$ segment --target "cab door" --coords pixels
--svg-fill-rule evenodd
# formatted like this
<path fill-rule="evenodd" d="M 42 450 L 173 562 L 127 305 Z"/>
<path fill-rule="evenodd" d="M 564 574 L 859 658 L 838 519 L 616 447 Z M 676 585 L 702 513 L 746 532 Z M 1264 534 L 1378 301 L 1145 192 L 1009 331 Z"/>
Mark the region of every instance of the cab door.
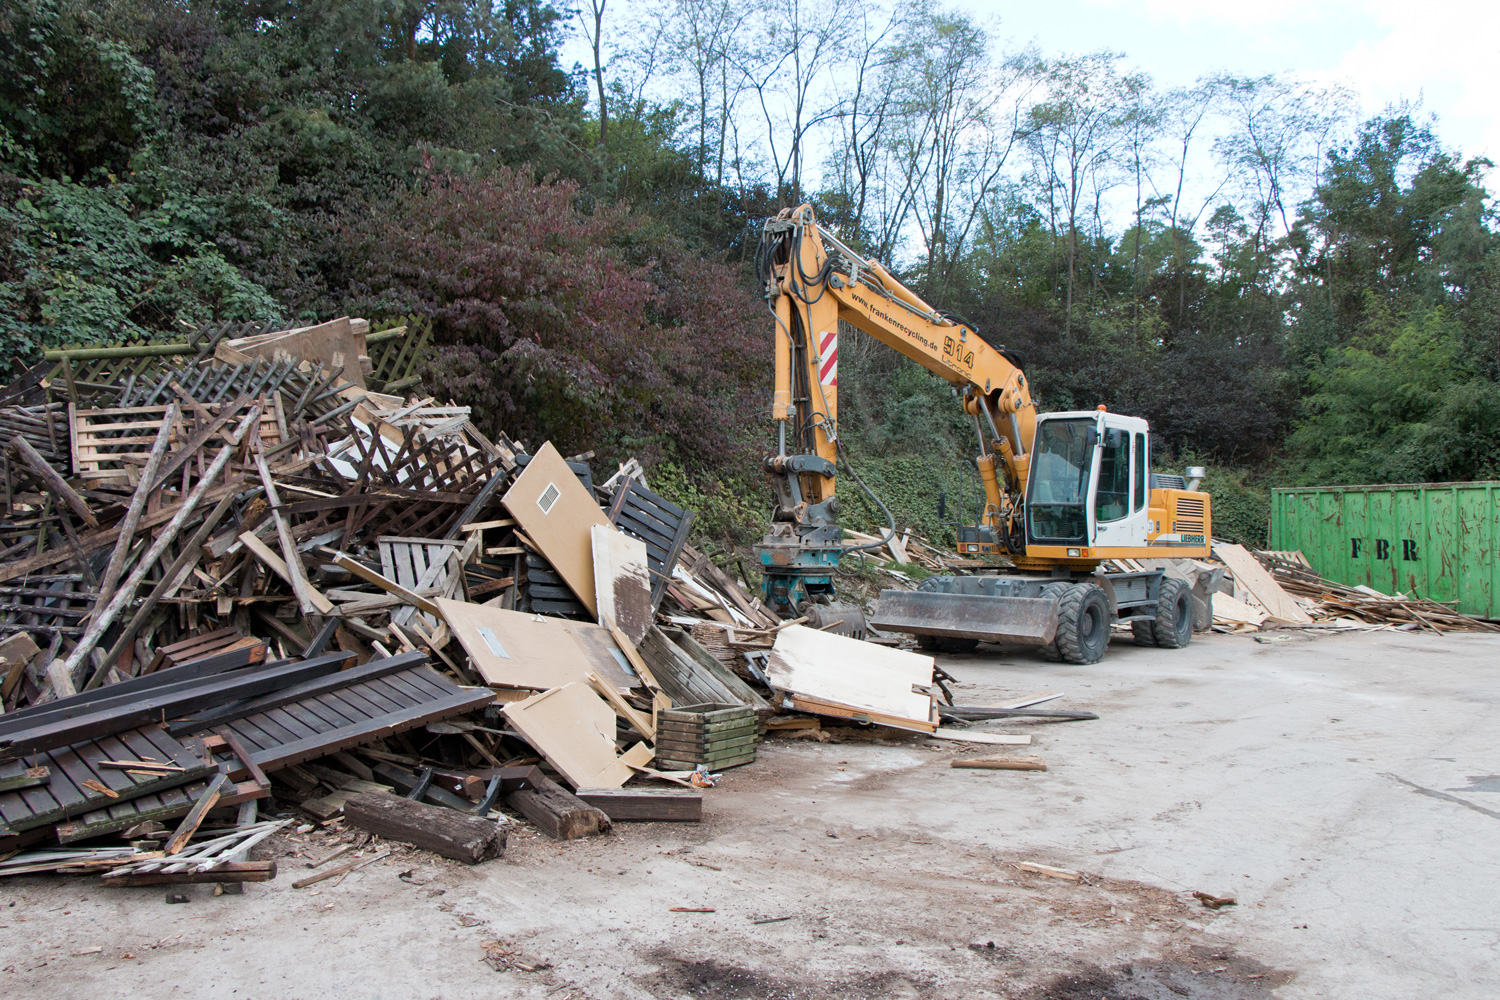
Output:
<path fill-rule="evenodd" d="M 1100 429 L 1100 445 L 1097 452 L 1091 513 L 1095 531 L 1095 546 L 1102 548 L 1145 547 L 1149 528 L 1148 509 L 1149 464 L 1148 439 L 1144 421 L 1106 417 Z"/>

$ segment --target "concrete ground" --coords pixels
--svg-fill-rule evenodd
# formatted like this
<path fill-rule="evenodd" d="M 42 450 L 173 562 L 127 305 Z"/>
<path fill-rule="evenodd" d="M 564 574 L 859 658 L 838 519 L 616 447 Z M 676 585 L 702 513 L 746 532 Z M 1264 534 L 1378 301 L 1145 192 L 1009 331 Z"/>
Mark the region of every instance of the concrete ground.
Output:
<path fill-rule="evenodd" d="M 990 730 L 1034 734 L 1033 748 L 975 748 L 910 737 L 884 741 L 865 731 L 834 742 L 775 740 L 708 794 L 702 825 L 620 825 L 609 838 L 558 844 L 519 829 L 503 859 L 470 869 L 406 848 L 341 880 L 293 891 L 306 857 L 322 857 L 330 841 L 316 833 L 274 843 L 284 874 L 239 896 L 214 897 L 201 885 L 188 906 L 164 905 L 162 889 L 104 889 L 88 878 L 26 877 L 0 883 L 0 995 L 20 997 L 411 998 L 720 998 L 1011 997 L 1035 1000 L 1221 998 L 1492 998 L 1500 995 L 1500 755 L 1496 739 L 1500 638 L 1379 633 L 1312 637 L 1303 633 L 1201 637 L 1185 651 L 1144 650 L 1118 638 L 1101 665 L 1052 666 L 1021 650 L 945 657 L 960 703 L 989 704 L 1047 690 L 1068 692 L 1056 705 L 1098 712 L 1097 722 L 988 724 Z M 978 753 L 1037 752 L 1048 772 L 952 770 L 949 760 Z M 1017 870 L 1027 860 L 1083 872 L 1077 883 Z M 1195 889 L 1238 899 L 1238 905 L 1211 912 L 1190 896 Z"/>

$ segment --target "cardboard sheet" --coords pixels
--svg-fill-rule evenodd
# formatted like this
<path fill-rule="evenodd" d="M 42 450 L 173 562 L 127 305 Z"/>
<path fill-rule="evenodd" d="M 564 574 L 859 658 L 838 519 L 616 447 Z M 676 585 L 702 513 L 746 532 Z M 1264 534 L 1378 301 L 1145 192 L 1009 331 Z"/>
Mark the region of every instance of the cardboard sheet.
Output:
<path fill-rule="evenodd" d="M 504 495 L 502 503 L 590 613 L 597 614 L 594 577 L 591 525 L 609 526 L 604 514 L 552 444 L 548 442 L 541 447 Z"/>
<path fill-rule="evenodd" d="M 624 660 L 606 630 L 595 624 L 508 610 L 438 597 L 435 602 L 453 634 L 459 639 L 474 666 L 487 684 L 543 691 L 585 679 L 594 672 L 622 691 L 639 683 L 623 666 Z"/>

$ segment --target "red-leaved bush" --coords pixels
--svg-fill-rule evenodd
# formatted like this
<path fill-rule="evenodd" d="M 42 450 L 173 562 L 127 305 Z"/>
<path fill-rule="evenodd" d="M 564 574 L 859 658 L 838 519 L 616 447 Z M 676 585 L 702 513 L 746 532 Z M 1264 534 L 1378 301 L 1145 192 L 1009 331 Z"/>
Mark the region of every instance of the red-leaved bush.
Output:
<path fill-rule="evenodd" d="M 690 251 L 677 237 L 616 206 L 588 214 L 577 208 L 577 188 L 572 182 L 536 183 L 523 172 L 500 168 L 485 176 L 430 175 L 414 190 L 402 189 L 385 215 L 365 221 L 349 234 L 359 276 L 352 305 L 366 315 L 415 314 L 433 319 L 440 345 L 423 381 L 427 393 L 473 405 L 484 424 L 535 445 L 550 438 L 564 454 L 593 448 L 606 460 L 633 453 L 648 461 L 667 456 L 705 470 L 743 464 L 759 454 L 772 377 L 771 323 L 764 309 L 737 282 L 735 269 Z"/>

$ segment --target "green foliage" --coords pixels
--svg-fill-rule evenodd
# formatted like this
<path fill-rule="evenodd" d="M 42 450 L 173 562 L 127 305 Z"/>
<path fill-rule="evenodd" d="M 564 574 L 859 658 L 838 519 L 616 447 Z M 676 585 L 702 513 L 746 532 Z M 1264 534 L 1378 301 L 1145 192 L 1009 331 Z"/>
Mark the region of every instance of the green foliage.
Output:
<path fill-rule="evenodd" d="M 216 248 L 193 237 L 169 211 L 144 211 L 131 201 L 131 185 L 88 187 L 69 181 L 40 180 L 24 185 L 12 179 L 4 188 L 8 197 L 0 206 L 0 225 L 8 235 L 5 264 L 0 271 L 0 293 L 9 305 L 0 326 L 6 357 L 23 361 L 45 348 L 149 339 L 163 332 L 175 335 L 210 320 L 272 321 L 280 317 L 280 308 L 270 296 L 229 264 Z"/>
<path fill-rule="evenodd" d="M 1288 442 L 1300 469 L 1297 478 L 1304 484 L 1332 485 L 1395 482 L 1452 481 L 1494 477 L 1500 470 L 1500 385 L 1477 374 L 1463 358 L 1463 332 L 1442 307 L 1421 311 L 1399 322 L 1379 321 L 1371 330 L 1346 347 L 1333 349 L 1310 378 L 1314 391 L 1304 402 L 1304 415 Z"/>
<path fill-rule="evenodd" d="M 682 465 L 674 461 L 662 461 L 650 467 L 648 473 L 650 488 L 675 504 L 695 512 L 694 535 L 745 546 L 765 534 L 765 526 L 771 514 L 770 489 L 766 482 L 750 482 L 754 471 L 734 470 L 722 478 L 711 475 L 689 473 Z"/>
<path fill-rule="evenodd" d="M 1267 543 L 1270 512 L 1270 487 L 1249 469 L 1231 466 L 1219 466 L 1192 453 L 1186 453 L 1179 464 L 1183 467 L 1198 464 L 1205 465 L 1207 473 L 1200 488 L 1211 496 L 1212 537 L 1263 549 Z"/>

